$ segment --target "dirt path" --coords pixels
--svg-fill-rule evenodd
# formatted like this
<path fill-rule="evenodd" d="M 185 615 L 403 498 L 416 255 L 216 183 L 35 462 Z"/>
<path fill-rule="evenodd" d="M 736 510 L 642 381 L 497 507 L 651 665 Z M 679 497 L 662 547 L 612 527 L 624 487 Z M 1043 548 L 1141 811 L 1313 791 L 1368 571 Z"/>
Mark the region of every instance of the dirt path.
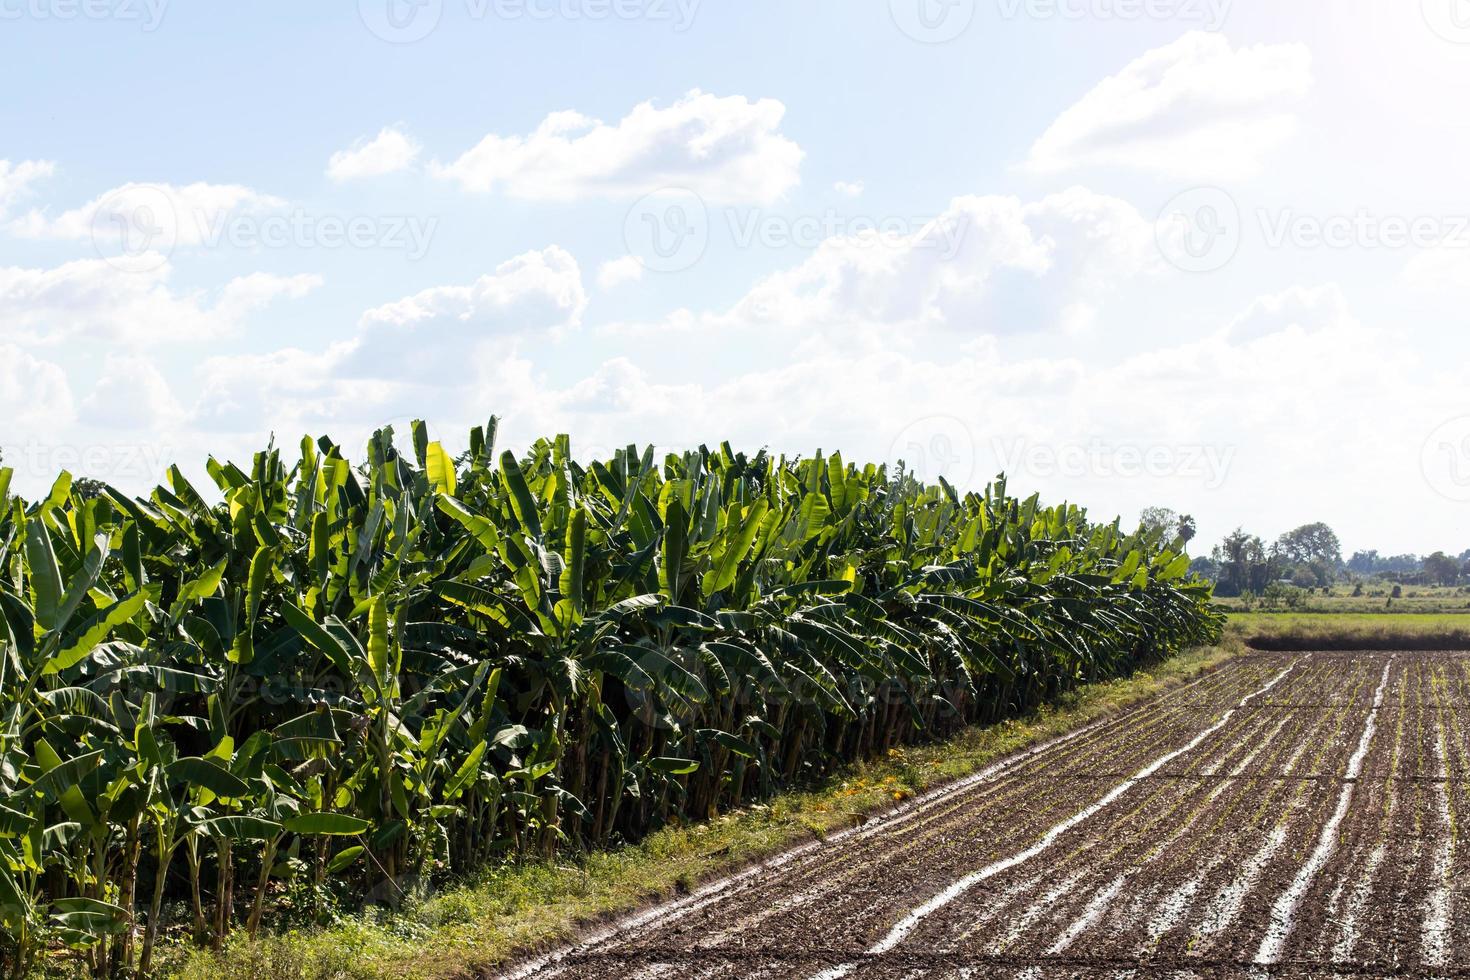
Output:
<path fill-rule="evenodd" d="M 1470 808 L 1470 653 L 1254 654 L 1105 723 L 1090 726 L 1002 762 L 881 821 L 807 848 L 621 923 L 579 947 L 521 969 L 517 978 L 801 978 L 980 978 L 1470 975 L 1470 853 L 1457 840 Z"/>

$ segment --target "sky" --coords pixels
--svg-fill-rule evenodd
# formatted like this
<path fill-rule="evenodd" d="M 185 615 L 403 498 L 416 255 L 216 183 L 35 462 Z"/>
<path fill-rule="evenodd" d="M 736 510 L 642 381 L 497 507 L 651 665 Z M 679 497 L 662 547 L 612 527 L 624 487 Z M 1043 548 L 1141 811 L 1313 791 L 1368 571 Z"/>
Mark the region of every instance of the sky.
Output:
<path fill-rule="evenodd" d="M 565 431 L 583 459 L 635 442 L 674 452 L 727 440 L 740 449 L 895 463 L 977 490 L 1004 469 L 1013 489 L 1083 504 L 1100 520 L 1162 504 L 1195 516 L 1204 549 L 1239 525 L 1268 538 L 1312 520 L 1336 527 L 1346 551 L 1459 552 L 1470 546 L 1470 391 L 1464 383 L 1469 308 L 1470 0 L 699 0 L 251 0 L 0 0 L 0 449 L 21 493 L 42 494 L 61 468 L 145 493 L 174 461 L 201 480 L 207 457 L 245 461 L 265 444 L 327 434 L 358 455 L 371 430 L 420 418 L 453 450 L 493 414 L 508 449 Z"/>

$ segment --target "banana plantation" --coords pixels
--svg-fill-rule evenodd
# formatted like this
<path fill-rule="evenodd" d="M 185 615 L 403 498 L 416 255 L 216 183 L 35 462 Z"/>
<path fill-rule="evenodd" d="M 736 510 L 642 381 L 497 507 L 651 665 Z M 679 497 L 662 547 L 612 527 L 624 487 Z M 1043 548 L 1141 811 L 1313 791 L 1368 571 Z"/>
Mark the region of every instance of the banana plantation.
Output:
<path fill-rule="evenodd" d="M 165 938 L 217 945 L 231 932 L 320 918 L 369 902 L 394 902 L 431 883 L 498 861 L 537 859 L 631 840 L 672 821 L 705 818 L 890 748 L 1024 712 L 1083 682 L 1126 674 L 1142 662 L 1217 639 L 1221 624 L 1179 543 L 1090 521 L 1081 507 L 1010 497 L 1003 479 L 976 494 L 833 456 L 789 459 L 719 448 L 663 457 L 631 448 L 584 466 L 563 437 L 497 455 L 493 419 L 454 457 L 416 424 L 400 449 L 390 429 L 374 435 L 360 464 L 327 439 L 258 453 L 248 468 L 209 460 L 210 488 L 195 488 L 177 468 L 144 500 L 61 476 L 45 500 L 20 500 L 0 473 L 0 974 L 20 975 L 43 957 L 68 957 L 96 976 L 146 976 Z"/>

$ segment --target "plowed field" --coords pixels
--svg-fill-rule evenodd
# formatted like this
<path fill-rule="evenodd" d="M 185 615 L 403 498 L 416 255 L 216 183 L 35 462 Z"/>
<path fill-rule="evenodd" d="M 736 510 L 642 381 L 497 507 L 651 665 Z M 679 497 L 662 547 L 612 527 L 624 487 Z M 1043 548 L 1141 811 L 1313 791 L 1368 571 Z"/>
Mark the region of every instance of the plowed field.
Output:
<path fill-rule="evenodd" d="M 1470 808 L 1470 656 L 1463 653 L 1254 654 L 1123 714 L 1018 754 L 889 816 L 618 923 L 578 946 L 524 967 L 512 976 L 544 978 L 843 978 L 1470 975 L 1470 850 L 1458 842 Z"/>

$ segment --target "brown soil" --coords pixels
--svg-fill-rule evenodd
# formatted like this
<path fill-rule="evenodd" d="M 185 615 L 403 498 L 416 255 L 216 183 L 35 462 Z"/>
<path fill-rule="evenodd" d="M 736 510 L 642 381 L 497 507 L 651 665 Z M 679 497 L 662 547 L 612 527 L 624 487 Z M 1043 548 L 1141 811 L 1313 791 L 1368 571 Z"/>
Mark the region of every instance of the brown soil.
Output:
<path fill-rule="evenodd" d="M 880 821 L 619 924 L 596 938 L 512 974 L 540 978 L 1017 978 L 1470 975 L 1470 851 L 1458 842 L 1470 812 L 1470 653 L 1360 652 L 1255 654 L 1103 724 L 1001 764 L 983 778 L 924 799 Z"/>

